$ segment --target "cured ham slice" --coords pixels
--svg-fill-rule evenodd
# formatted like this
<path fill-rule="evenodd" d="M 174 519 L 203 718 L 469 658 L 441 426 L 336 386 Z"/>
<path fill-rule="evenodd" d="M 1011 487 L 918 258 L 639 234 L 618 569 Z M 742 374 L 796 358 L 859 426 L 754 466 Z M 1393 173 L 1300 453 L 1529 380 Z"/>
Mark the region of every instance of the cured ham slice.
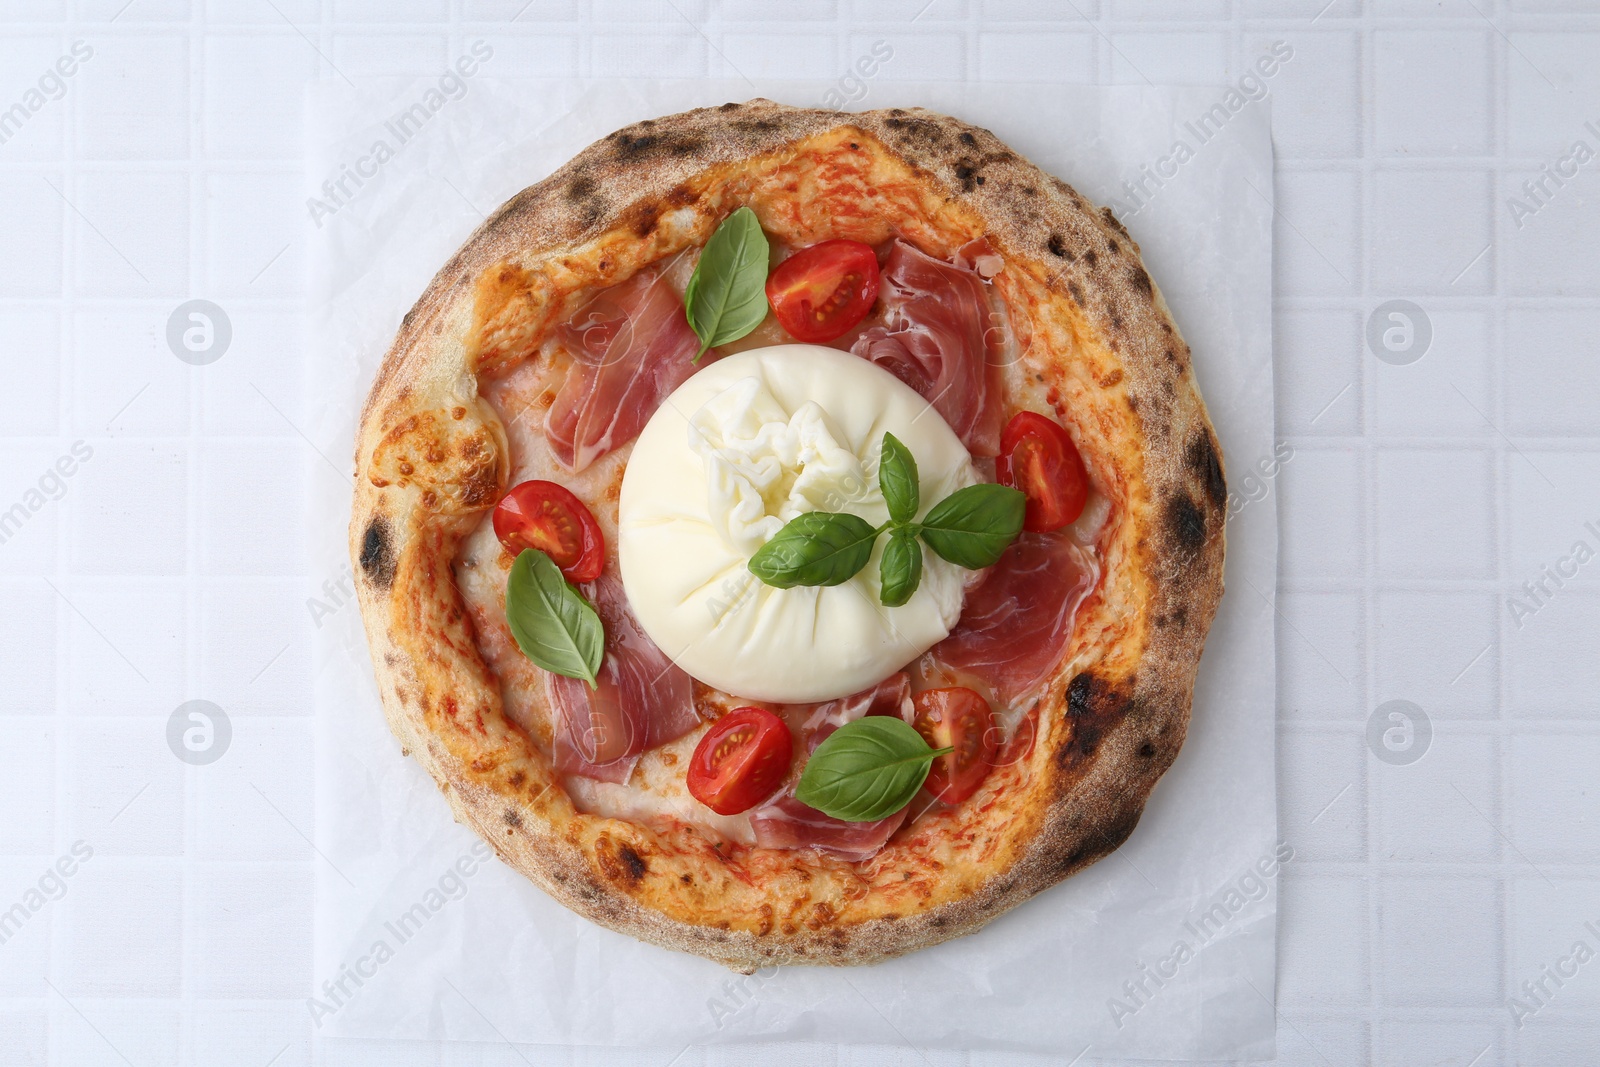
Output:
<path fill-rule="evenodd" d="M 601 292 L 554 333 L 574 362 L 548 413 L 545 429 L 547 442 L 558 461 L 576 473 L 637 436 L 663 399 L 694 372 L 699 342 L 686 320 L 681 300 L 656 268 L 645 268 L 624 282 Z"/>
<path fill-rule="evenodd" d="M 896 715 L 911 723 L 914 717 L 909 673 L 898 672 L 871 688 L 846 697 L 815 705 L 798 725 L 804 750 L 809 754 L 839 727 L 868 715 Z"/>
<path fill-rule="evenodd" d="M 961 618 L 948 637 L 931 649 L 931 656 L 943 666 L 981 678 L 1006 704 L 1013 704 L 1041 684 L 1060 661 L 1070 640 L 1076 609 L 1095 582 L 1098 571 L 1091 557 L 1064 531 L 1053 533 L 1023 533 L 967 596 Z"/>
<path fill-rule="evenodd" d="M 621 582 L 609 573 L 584 588 L 605 624 L 605 654 L 598 676 L 598 687 L 593 689 L 584 681 L 550 673 L 547 684 L 552 710 L 554 767 L 560 773 L 619 783 L 626 783 L 642 752 L 681 737 L 699 724 L 690 677 L 667 657 L 641 629 L 630 611 Z"/>
<path fill-rule="evenodd" d="M 982 456 L 998 455 L 1002 420 L 1002 394 L 991 369 L 998 361 L 998 338 L 984 281 L 974 271 L 928 256 L 907 243 L 896 240 L 883 267 L 880 290 L 884 322 L 863 332 L 850 351 L 890 371 L 928 400 L 972 453 Z"/>
<path fill-rule="evenodd" d="M 907 808 L 877 822 L 855 823 L 838 820 L 804 804 L 788 793 L 752 812 L 751 821 L 758 846 L 779 849 L 817 848 L 849 861 L 865 861 L 877 854 L 906 819 Z"/>
<path fill-rule="evenodd" d="M 751 824 L 759 847 L 784 849 L 817 848 L 851 861 L 867 860 L 877 853 L 906 819 L 906 809 L 879 821 L 862 823 L 838 820 L 804 804 L 793 796 L 794 781 L 785 790 L 750 813 Z M 868 715 L 898 715 L 909 723 L 914 715 L 909 675 L 901 671 L 868 690 L 812 707 L 799 725 L 802 748 L 808 755 L 839 727 Z"/>

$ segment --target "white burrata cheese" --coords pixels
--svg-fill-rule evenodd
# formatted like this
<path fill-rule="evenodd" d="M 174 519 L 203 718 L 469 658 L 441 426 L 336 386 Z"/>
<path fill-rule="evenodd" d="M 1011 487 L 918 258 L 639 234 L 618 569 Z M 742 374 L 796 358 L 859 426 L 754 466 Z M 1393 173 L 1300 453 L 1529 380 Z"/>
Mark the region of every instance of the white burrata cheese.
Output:
<path fill-rule="evenodd" d="M 622 480 L 618 545 L 622 578 L 633 611 L 648 635 L 688 674 L 737 697 L 784 703 L 828 700 L 860 691 L 910 662 L 948 634 L 960 615 L 967 572 L 924 549 L 920 588 L 904 606 L 889 609 L 880 603 L 879 561 L 889 535 L 879 536 L 867 567 L 841 586 L 782 589 L 767 586 L 748 571 L 748 560 L 791 519 L 808 511 L 851 512 L 877 527 L 889 518 L 877 481 L 881 444 L 887 430 L 907 446 L 919 466 L 921 515 L 951 492 L 978 481 L 969 454 L 941 416 L 909 386 L 866 360 L 828 347 L 796 344 L 756 349 L 721 359 L 695 374 L 663 403 L 637 439 Z"/>

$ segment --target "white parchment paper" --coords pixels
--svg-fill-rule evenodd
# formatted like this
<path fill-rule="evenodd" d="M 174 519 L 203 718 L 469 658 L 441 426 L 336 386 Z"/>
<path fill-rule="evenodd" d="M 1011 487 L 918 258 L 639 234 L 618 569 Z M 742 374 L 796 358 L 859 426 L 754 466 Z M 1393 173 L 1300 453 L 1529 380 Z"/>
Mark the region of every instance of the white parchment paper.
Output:
<path fill-rule="evenodd" d="M 709 962 L 643 944 L 580 920 L 493 858 L 473 834 L 454 823 L 436 787 L 386 731 L 356 607 L 320 586 L 317 668 L 317 911 L 315 995 L 306 1004 L 321 1033 L 335 1036 L 663 1046 L 786 1039 L 1036 1051 L 1062 1057 L 1256 1059 L 1272 1057 L 1276 903 L 1274 593 L 1277 530 L 1272 501 L 1244 491 L 1274 470 L 1271 346 L 1272 158 L 1265 101 L 1232 108 L 1227 88 L 1161 89 L 871 83 L 862 106 L 927 106 L 981 124 L 1098 203 L 1116 203 L 1194 351 L 1195 370 L 1225 451 L 1235 513 L 1228 527 L 1227 592 L 1204 655 L 1187 744 L 1121 850 L 969 937 L 875 967 L 840 970 L 792 967 L 739 977 Z M 488 59 L 469 77 L 321 85 L 312 96 L 307 225 L 314 231 L 312 442 L 324 456 L 311 507 L 316 572 L 338 589 L 348 578 L 349 459 L 358 415 L 382 353 L 433 273 L 494 207 L 609 131 L 634 120 L 758 94 L 746 82 L 596 83 L 496 80 Z M 821 104 L 832 85 L 763 82 L 759 94 L 795 104 Z"/>

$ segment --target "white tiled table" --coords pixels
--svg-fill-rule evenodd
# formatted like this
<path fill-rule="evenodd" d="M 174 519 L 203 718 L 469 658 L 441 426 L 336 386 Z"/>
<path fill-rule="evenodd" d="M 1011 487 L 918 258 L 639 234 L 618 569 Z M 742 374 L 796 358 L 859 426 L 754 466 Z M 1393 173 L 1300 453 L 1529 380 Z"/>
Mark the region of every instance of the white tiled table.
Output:
<path fill-rule="evenodd" d="M 1600 926 L 1600 561 L 1552 582 L 1580 540 L 1600 552 L 1600 354 L 1600 159 L 1514 215 L 1508 202 L 1581 139 L 1600 152 L 1600 17 L 1587 0 L 1169 0 L 547 3 L 543 0 L 6 0 L 0 8 L 0 107 L 28 110 L 0 147 L 0 514 L 21 503 L 0 550 L 0 910 L 21 902 L 27 917 L 0 947 L 0 1063 L 371 1064 L 666 1063 L 672 1053 L 315 1043 L 306 1009 L 312 898 L 309 636 L 314 625 L 297 524 L 311 452 L 299 432 L 305 247 L 301 91 L 310 78 L 432 73 L 481 36 L 520 74 L 835 77 L 876 39 L 895 52 L 880 77 L 1222 84 L 1277 38 L 1296 52 L 1270 85 L 1278 152 L 1278 431 L 1294 455 L 1266 489 L 1281 521 L 1280 820 L 1297 853 L 1281 895 L 1279 1060 L 1291 1064 L 1593 1064 L 1600 1059 L 1600 962 L 1589 961 L 1518 1028 L 1507 1002 Z M 167 317 L 188 298 L 215 300 L 232 321 L 232 347 L 214 365 L 189 366 L 167 348 Z M 1379 362 L 1363 340 L 1367 315 L 1394 297 L 1421 305 L 1434 334 L 1427 356 L 1405 366 Z M 225 759 L 188 767 L 167 747 L 167 718 L 191 698 L 223 707 L 234 731 Z M 1382 762 L 1368 749 L 1368 716 L 1392 698 L 1423 707 L 1434 731 L 1426 756 L 1407 766 Z M 763 1051 L 762 1063 L 955 1063 L 958 1055 L 792 1045 Z M 94 55 L 31 103 L 27 93 L 81 39 Z M 94 852 L 67 877 L 44 874 L 80 840 Z M 690 1052 L 678 1062 L 745 1062 L 749 1051 Z M 93 454 L 54 468 L 79 440 Z"/>

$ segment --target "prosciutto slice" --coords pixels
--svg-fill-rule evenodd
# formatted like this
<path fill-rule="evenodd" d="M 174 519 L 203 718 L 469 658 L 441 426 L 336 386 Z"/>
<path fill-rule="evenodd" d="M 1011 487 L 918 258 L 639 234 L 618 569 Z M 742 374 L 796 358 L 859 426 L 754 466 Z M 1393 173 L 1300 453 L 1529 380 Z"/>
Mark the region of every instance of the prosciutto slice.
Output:
<path fill-rule="evenodd" d="M 931 649 L 932 658 L 947 667 L 972 674 L 988 683 L 1006 704 L 1013 704 L 1041 684 L 1061 659 L 1070 638 L 1076 609 L 1093 585 L 1098 571 L 1090 556 L 1064 531 L 1053 533 L 1023 533 L 967 596 L 961 618 L 948 637 Z"/>
<path fill-rule="evenodd" d="M 595 690 L 582 680 L 549 673 L 547 684 L 552 710 L 554 768 L 560 773 L 625 784 L 642 752 L 681 737 L 700 723 L 694 705 L 691 679 L 652 642 L 632 616 L 621 582 L 608 572 L 584 588 L 606 626 L 605 651 Z"/>
<path fill-rule="evenodd" d="M 906 819 L 906 809 L 876 822 L 860 823 L 838 820 L 797 800 L 793 794 L 795 781 L 782 792 L 750 813 L 757 846 L 782 849 L 817 848 L 854 861 L 869 859 L 878 852 Z M 901 671 L 868 690 L 837 700 L 794 710 L 807 712 L 799 727 L 802 746 L 808 755 L 839 727 L 867 715 L 898 715 L 909 723 L 913 716 L 909 675 Z"/>
<path fill-rule="evenodd" d="M 692 374 L 699 341 L 687 322 L 680 298 L 655 267 L 643 269 L 622 283 L 601 292 L 554 332 L 557 340 L 575 360 L 546 417 L 546 439 L 557 460 L 575 472 L 583 470 L 605 454 L 635 438 L 665 397 Z"/>
<path fill-rule="evenodd" d="M 999 363 L 1000 330 L 995 327 L 984 281 L 975 271 L 930 257 L 909 244 L 895 240 L 882 270 L 880 290 L 884 322 L 865 330 L 850 350 L 895 374 L 932 404 L 970 451 L 981 456 L 998 455 L 1002 420 L 1001 393 L 991 368 Z"/>

